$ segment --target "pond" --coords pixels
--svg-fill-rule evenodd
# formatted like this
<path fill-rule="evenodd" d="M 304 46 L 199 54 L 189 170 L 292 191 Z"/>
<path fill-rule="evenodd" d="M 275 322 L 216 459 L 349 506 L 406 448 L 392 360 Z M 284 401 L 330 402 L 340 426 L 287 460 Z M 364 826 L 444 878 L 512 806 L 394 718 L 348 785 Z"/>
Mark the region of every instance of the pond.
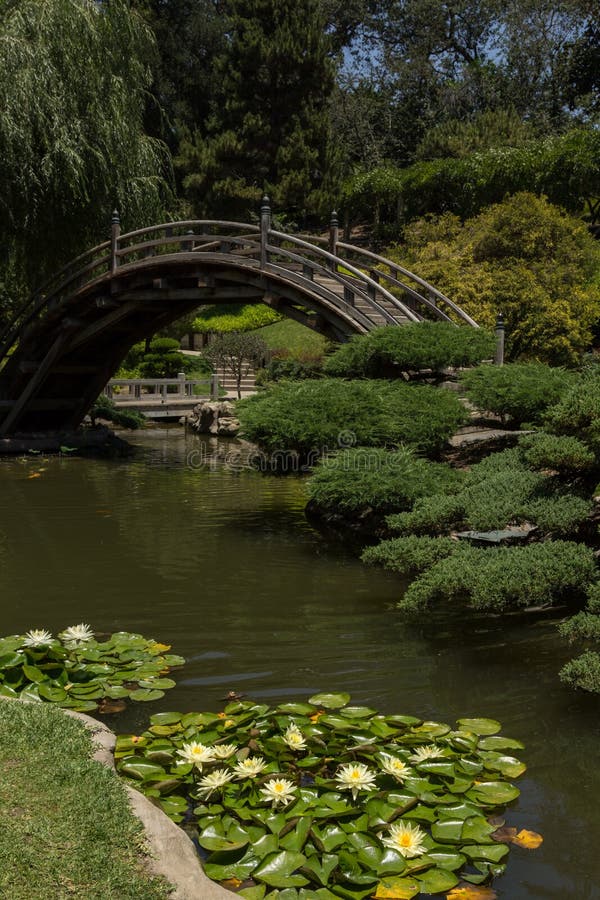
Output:
<path fill-rule="evenodd" d="M 175 676 L 179 684 L 160 701 L 108 719 L 110 726 L 122 731 L 143 730 L 149 714 L 160 709 L 219 710 L 226 692 L 234 690 L 266 702 L 306 698 L 318 691 L 342 690 L 351 693 L 354 702 L 374 706 L 386 713 L 403 713 L 450 723 L 460 716 L 485 716 L 500 719 L 505 734 L 525 742 L 528 771 L 518 782 L 523 794 L 507 815 L 507 823 L 541 832 L 545 843 L 535 852 L 512 848 L 506 875 L 494 884 L 499 897 L 509 900 L 600 898 L 599 726 L 597 698 L 576 695 L 561 685 L 556 673 L 569 654 L 552 619 L 463 615 L 442 609 L 418 625 L 405 623 L 392 606 L 403 588 L 397 577 L 363 566 L 338 543 L 327 542 L 304 519 L 305 487 L 300 477 L 279 478 L 217 466 L 194 467 L 199 448 L 214 454 L 217 441 L 184 435 L 179 428 L 164 428 L 133 436 L 138 451 L 132 458 L 92 461 L 73 457 L 0 461 L 0 584 L 3 600 L 2 635 L 42 626 L 55 631 L 84 620 L 97 631 L 132 630 L 170 644 L 189 661 Z"/>

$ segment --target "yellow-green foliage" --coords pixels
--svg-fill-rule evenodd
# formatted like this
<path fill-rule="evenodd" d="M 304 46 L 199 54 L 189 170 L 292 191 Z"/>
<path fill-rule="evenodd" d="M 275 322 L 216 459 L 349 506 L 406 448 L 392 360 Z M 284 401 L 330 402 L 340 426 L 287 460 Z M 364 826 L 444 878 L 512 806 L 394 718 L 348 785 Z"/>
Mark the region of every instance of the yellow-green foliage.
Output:
<path fill-rule="evenodd" d="M 521 193 L 491 207 L 463 224 L 450 212 L 438 218 L 418 221 L 405 228 L 405 243 L 389 250 L 388 255 L 417 272 L 457 302 L 483 326 L 492 327 L 499 312 L 504 313 L 508 359 L 527 357 L 564 365 L 574 365 L 591 342 L 592 327 L 600 317 L 600 249 L 580 221 L 533 194 Z"/>

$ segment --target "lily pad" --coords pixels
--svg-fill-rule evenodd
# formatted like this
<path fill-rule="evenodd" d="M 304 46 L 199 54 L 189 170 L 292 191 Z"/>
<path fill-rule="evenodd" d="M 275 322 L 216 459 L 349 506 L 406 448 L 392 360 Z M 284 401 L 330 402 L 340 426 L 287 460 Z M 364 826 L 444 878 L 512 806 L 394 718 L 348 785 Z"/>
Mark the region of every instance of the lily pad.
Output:
<path fill-rule="evenodd" d="M 458 723 L 461 728 L 479 735 L 495 735 L 501 728 L 501 724 L 495 720 L 484 718 L 465 718 L 458 720 Z"/>
<path fill-rule="evenodd" d="M 347 705 L 350 700 L 350 695 L 346 693 L 323 693 L 311 696 L 308 702 L 314 706 L 321 707 L 328 709 L 338 709 Z"/>

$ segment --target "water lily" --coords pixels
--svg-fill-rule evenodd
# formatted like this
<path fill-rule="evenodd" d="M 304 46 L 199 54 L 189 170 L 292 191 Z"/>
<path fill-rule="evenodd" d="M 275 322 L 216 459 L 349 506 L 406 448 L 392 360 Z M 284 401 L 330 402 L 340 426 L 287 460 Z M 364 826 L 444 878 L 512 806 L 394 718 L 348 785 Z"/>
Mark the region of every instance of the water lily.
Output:
<path fill-rule="evenodd" d="M 421 843 L 427 834 L 417 825 L 401 822 L 399 823 L 390 825 L 390 835 L 382 838 L 382 843 L 386 846 L 396 851 L 406 858 L 411 858 L 419 856 L 426 852 L 426 847 Z"/>
<path fill-rule="evenodd" d="M 209 799 L 213 793 L 221 789 L 226 784 L 231 781 L 233 777 L 233 773 L 225 769 L 217 769 L 200 779 L 198 786 L 198 796 L 204 799 Z"/>
<path fill-rule="evenodd" d="M 359 763 L 350 763 L 341 766 L 334 778 L 338 781 L 340 789 L 347 789 L 351 790 L 353 799 L 356 800 L 359 790 L 371 790 L 375 789 L 375 773 L 370 770 L 365 764 Z"/>
<path fill-rule="evenodd" d="M 265 800 L 272 802 L 275 807 L 281 803 L 284 807 L 291 801 L 295 793 L 295 787 L 292 782 L 284 778 L 272 778 L 261 790 Z"/>
<path fill-rule="evenodd" d="M 306 741 L 302 733 L 296 725 L 293 722 L 286 730 L 283 736 L 284 742 L 293 750 L 302 750 L 306 748 Z"/>
<path fill-rule="evenodd" d="M 42 629 L 32 629 L 26 633 L 23 643 L 23 646 L 28 647 L 40 647 L 47 646 L 52 642 L 53 638 L 51 633 Z"/>
<path fill-rule="evenodd" d="M 233 755 L 238 749 L 236 745 L 232 744 L 222 744 L 220 745 L 216 745 L 212 747 L 213 753 L 215 758 L 220 759 L 226 759 Z"/>
<path fill-rule="evenodd" d="M 410 758 L 410 760 L 416 763 L 424 762 L 431 759 L 444 756 L 443 750 L 432 744 L 430 745 L 422 746 L 416 748 Z"/>
<path fill-rule="evenodd" d="M 238 762 L 233 769 L 237 779 L 249 778 L 253 778 L 260 774 L 268 763 L 261 757 L 249 757 L 244 760 Z"/>
<path fill-rule="evenodd" d="M 94 633 L 90 627 L 86 624 L 82 623 L 81 624 L 68 627 L 58 636 L 65 642 L 85 642 L 93 639 Z"/>
<path fill-rule="evenodd" d="M 185 762 L 193 764 L 201 771 L 203 763 L 213 761 L 215 757 L 214 754 L 214 748 L 203 744 L 200 742 L 193 741 L 183 745 L 182 749 L 177 751 L 177 754 L 182 757 Z"/>
<path fill-rule="evenodd" d="M 410 769 L 402 759 L 387 755 L 382 755 L 380 758 L 383 771 L 393 776 L 397 780 L 401 782 L 410 774 Z"/>

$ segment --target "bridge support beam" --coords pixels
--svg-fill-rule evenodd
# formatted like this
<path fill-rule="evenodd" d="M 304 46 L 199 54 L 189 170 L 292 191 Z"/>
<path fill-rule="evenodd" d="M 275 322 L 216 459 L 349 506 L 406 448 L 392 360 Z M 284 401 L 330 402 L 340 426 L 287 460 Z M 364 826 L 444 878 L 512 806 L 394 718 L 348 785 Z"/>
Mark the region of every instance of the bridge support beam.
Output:
<path fill-rule="evenodd" d="M 21 394 L 4 420 L 0 425 L 0 436 L 6 435 L 13 427 L 29 402 L 43 383 L 46 376 L 53 364 L 63 351 L 70 337 L 69 332 L 65 330 L 58 336 Z"/>

